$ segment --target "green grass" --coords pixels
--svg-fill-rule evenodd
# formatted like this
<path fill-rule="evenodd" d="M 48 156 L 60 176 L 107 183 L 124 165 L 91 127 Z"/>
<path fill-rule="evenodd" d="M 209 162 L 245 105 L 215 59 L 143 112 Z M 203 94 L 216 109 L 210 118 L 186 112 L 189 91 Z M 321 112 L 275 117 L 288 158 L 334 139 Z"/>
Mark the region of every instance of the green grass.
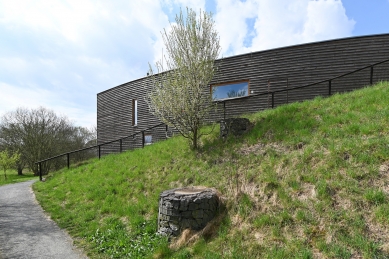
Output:
<path fill-rule="evenodd" d="M 18 175 L 16 170 L 9 170 L 6 172 L 7 178 L 8 179 L 5 179 L 3 170 L 1 170 L 0 173 L 0 186 L 3 185 L 21 182 L 36 179 L 38 179 L 38 176 L 33 176 L 35 175 L 31 172 L 26 172 L 26 169 L 23 173 L 23 175 Z"/>
<path fill-rule="evenodd" d="M 246 116 L 256 124 L 251 132 L 239 138 L 230 138 L 225 141 L 219 139 L 217 130 L 202 141 L 202 149 L 196 153 L 190 150 L 185 139 L 177 137 L 134 151 L 104 157 L 100 160 L 92 160 L 81 166 L 56 172 L 44 182 L 38 182 L 34 186 L 37 198 L 45 209 L 62 228 L 66 228 L 75 239 L 78 246 L 83 247 L 91 258 L 360 258 L 389 258 L 389 97 L 389 83 L 380 83 L 375 86 L 346 94 L 288 105 Z M 215 187 L 226 197 L 227 212 L 216 232 L 209 236 L 201 237 L 197 242 L 170 250 L 168 241 L 155 235 L 159 194 L 164 190 L 189 185 L 203 185 Z"/>

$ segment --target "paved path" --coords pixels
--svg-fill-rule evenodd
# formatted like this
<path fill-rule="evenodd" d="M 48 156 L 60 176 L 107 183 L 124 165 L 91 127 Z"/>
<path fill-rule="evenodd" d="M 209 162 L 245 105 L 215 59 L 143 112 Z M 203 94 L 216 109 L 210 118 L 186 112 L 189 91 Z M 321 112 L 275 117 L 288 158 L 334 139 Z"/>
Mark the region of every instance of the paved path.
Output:
<path fill-rule="evenodd" d="M 73 259 L 88 258 L 79 252 L 72 244 L 72 239 L 53 222 L 46 217 L 44 212 L 35 199 L 31 186 L 34 180 L 25 182 L 0 186 L 0 259 L 68 259 Z"/>

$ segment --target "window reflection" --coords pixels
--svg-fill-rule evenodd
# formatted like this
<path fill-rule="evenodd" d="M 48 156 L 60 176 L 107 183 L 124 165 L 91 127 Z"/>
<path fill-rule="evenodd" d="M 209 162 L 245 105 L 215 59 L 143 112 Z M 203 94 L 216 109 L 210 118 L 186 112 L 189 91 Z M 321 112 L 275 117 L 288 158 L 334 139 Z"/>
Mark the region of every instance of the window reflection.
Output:
<path fill-rule="evenodd" d="M 135 126 L 138 124 L 138 109 L 137 105 L 138 103 L 136 99 L 133 99 L 132 102 L 132 125 Z"/>
<path fill-rule="evenodd" d="M 145 135 L 144 139 L 145 145 L 149 145 L 152 144 L 152 135 Z"/>
<path fill-rule="evenodd" d="M 213 100 L 218 100 L 231 98 L 235 98 L 239 97 L 248 96 L 249 88 L 248 90 L 249 86 L 248 82 L 241 82 L 237 83 L 232 83 L 214 86 L 211 87 L 212 95 Z"/>

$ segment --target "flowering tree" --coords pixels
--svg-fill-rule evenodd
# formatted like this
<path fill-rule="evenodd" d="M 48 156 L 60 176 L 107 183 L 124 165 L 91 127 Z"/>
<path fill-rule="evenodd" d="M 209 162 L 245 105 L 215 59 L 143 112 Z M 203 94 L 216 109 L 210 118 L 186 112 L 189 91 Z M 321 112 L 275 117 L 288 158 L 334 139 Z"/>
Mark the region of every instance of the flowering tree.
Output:
<path fill-rule="evenodd" d="M 212 96 L 209 91 L 208 86 L 214 75 L 216 70 L 214 63 L 220 52 L 219 37 L 214 27 L 214 23 L 211 13 L 201 12 L 198 18 L 192 9 L 187 9 L 187 15 L 185 19 L 181 10 L 176 17 L 176 23 L 172 24 L 170 29 L 162 31 L 162 35 L 167 53 L 164 63 L 163 59 L 155 64 L 159 74 L 154 74 L 152 67 L 150 65 L 150 78 L 152 85 L 152 90 L 147 94 L 146 101 L 152 114 L 153 114 L 168 125 L 176 128 L 182 135 L 190 140 L 191 146 L 194 150 L 198 148 L 198 140 L 204 134 L 199 130 L 205 123 L 211 109 L 216 107 L 212 100 Z"/>

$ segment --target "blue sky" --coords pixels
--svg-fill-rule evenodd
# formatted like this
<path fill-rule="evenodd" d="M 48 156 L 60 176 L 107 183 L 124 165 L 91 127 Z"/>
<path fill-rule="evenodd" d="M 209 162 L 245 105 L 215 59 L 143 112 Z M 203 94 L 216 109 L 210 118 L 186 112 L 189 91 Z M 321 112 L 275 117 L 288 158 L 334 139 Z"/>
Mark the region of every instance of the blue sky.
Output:
<path fill-rule="evenodd" d="M 0 0 L 0 115 L 20 107 L 35 108 L 43 106 L 68 117 L 77 125 L 90 127 L 96 124 L 96 94 L 120 84 L 145 76 L 148 70 L 149 63 L 155 63 L 162 55 L 163 44 L 160 33 L 165 28 L 169 28 L 169 21 L 174 22 L 174 14 L 187 6 L 212 12 L 219 32 L 223 57 L 255 51 L 310 42 L 346 37 L 372 34 L 389 33 L 389 0 L 247 0 L 243 1 L 221 0 L 129 0 L 125 1 L 81 0 Z"/>

